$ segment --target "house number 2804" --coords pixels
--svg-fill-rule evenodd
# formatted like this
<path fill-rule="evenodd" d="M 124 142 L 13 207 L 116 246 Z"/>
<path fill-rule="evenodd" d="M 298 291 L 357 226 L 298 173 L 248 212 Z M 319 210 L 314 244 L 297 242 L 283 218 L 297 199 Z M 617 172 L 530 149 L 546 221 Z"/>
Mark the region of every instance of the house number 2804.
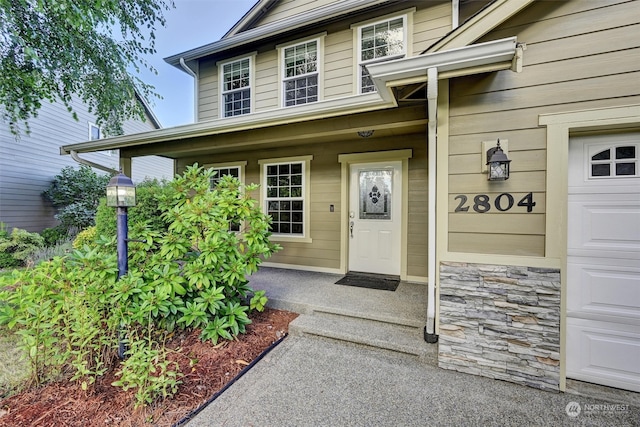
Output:
<path fill-rule="evenodd" d="M 501 193 L 495 197 L 492 204 L 489 196 L 485 194 L 474 195 L 472 209 L 478 213 L 485 213 L 491 210 L 492 205 L 500 212 L 504 212 L 513 208 L 515 200 L 512 194 L 508 193 Z M 517 202 L 517 206 L 522 207 L 526 207 L 528 213 L 532 212 L 537 203 L 533 201 L 533 194 L 530 192 Z M 470 207 L 467 205 L 468 201 L 468 195 L 457 195 L 454 199 L 459 201 L 457 206 L 454 212 L 468 212 Z"/>

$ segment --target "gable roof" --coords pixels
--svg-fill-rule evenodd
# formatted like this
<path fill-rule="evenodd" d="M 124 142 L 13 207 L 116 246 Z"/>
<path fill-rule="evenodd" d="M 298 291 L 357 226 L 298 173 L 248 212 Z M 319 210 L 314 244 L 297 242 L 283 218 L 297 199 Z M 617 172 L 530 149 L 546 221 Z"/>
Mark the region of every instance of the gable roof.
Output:
<path fill-rule="evenodd" d="M 222 39 L 229 37 L 249 29 L 255 24 L 264 16 L 280 1 L 278 0 L 258 0 L 250 10 L 230 29 L 223 35 Z"/>
<path fill-rule="evenodd" d="M 424 51 L 423 54 L 468 46 L 531 4 L 535 0 L 495 0 L 480 10 L 461 25 L 447 34 Z"/>
<path fill-rule="evenodd" d="M 167 63 L 185 71 L 180 64 L 180 60 L 189 61 L 194 61 L 209 55 L 220 54 L 235 48 L 241 47 L 256 42 L 293 32 L 307 26 L 333 20 L 349 14 L 373 8 L 382 4 L 402 3 L 400 1 L 378 0 L 343 0 L 311 10 L 303 14 L 300 14 L 241 32 L 233 32 L 221 40 L 164 58 Z M 245 28 L 251 20 L 251 16 L 237 28 Z M 252 10 L 268 2 L 256 4 Z"/>

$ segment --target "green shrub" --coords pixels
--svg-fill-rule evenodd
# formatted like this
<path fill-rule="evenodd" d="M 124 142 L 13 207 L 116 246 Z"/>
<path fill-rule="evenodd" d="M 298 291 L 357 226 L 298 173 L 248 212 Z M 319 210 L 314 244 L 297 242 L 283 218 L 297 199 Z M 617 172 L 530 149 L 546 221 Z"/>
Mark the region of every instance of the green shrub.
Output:
<path fill-rule="evenodd" d="M 5 237 L 0 237 L 0 252 L 5 254 L 0 261 L 5 264 L 2 268 L 26 265 L 31 256 L 38 250 L 44 246 L 44 238 L 37 233 L 31 233 L 22 229 L 14 228 L 9 236 Z M 8 256 L 16 260 L 17 264 L 12 263 Z M 7 264 L 14 264 L 12 265 L 5 265 Z"/>
<path fill-rule="evenodd" d="M 78 169 L 67 167 L 63 168 L 60 174 L 55 177 L 47 190 L 42 193 L 43 197 L 51 202 L 59 210 L 55 216 L 66 230 L 68 235 L 72 236 L 81 230 L 93 225 L 96 211 L 100 198 L 105 196 L 106 186 L 111 178 L 107 175 L 97 175 L 90 167 L 83 165 Z"/>
<path fill-rule="evenodd" d="M 255 200 L 247 195 L 258 186 L 243 186 L 236 178 L 224 177 L 214 192 L 208 189 L 213 170 L 205 171 L 195 165 L 167 186 L 158 198 L 162 220 L 170 225 L 166 231 L 155 230 L 148 221 L 137 221 L 130 229 L 129 272 L 118 280 L 115 238 L 102 239 L 94 246 L 85 245 L 70 254 L 0 278 L 0 322 L 17 331 L 32 365 L 35 381 L 39 383 L 68 372 L 86 388 L 113 363 L 120 340 L 123 336 L 127 347 L 126 358 L 120 365 L 114 385 L 136 390 L 137 407 L 174 394 L 180 381 L 177 365 L 170 361 L 163 343 L 168 333 L 176 328 L 186 329 L 201 328 L 202 338 L 208 340 L 230 339 L 245 331 L 251 309 L 262 310 L 267 301 L 264 291 L 253 292 L 245 276 L 256 271 L 261 261 L 280 248 L 269 241 L 269 217 L 261 212 Z M 231 223 L 242 225 L 239 232 L 229 232 Z"/>
<path fill-rule="evenodd" d="M 55 245 L 68 239 L 67 228 L 59 225 L 52 228 L 47 228 L 41 231 L 40 235 L 44 238 L 45 246 L 50 247 L 55 246 Z"/>
<path fill-rule="evenodd" d="M 168 225 L 162 217 L 162 211 L 160 210 L 158 198 L 168 190 L 167 183 L 163 181 L 153 180 L 146 180 L 136 186 L 136 206 L 128 208 L 128 222 L 130 227 L 142 226 L 146 224 L 150 229 L 160 232 L 166 232 Z M 115 236 L 116 232 L 116 215 L 115 208 L 106 205 L 106 198 L 101 199 L 96 213 L 95 222 L 98 236 Z"/>
<path fill-rule="evenodd" d="M 15 259 L 11 253 L 4 252 L 0 252 L 0 269 L 8 269 L 20 266 L 22 261 Z"/>
<path fill-rule="evenodd" d="M 73 249 L 79 249 L 86 245 L 91 246 L 96 241 L 97 233 L 97 226 L 89 227 L 77 234 L 76 238 L 73 241 Z"/>

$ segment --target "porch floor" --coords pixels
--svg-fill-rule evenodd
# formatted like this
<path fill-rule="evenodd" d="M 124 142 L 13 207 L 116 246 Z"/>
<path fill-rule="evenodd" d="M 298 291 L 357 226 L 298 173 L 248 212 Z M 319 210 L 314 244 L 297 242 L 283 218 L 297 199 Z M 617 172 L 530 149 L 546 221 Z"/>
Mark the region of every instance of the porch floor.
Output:
<path fill-rule="evenodd" d="M 261 267 L 258 272 L 249 277 L 250 285 L 254 290 L 265 290 L 269 300 L 268 307 L 287 310 L 303 314 L 312 314 L 316 312 L 322 312 L 420 328 L 424 327 L 426 320 L 427 298 L 427 285 L 423 284 L 401 282 L 395 291 L 378 290 L 335 284 L 344 275 L 265 267 Z"/>
<path fill-rule="evenodd" d="M 333 274 L 263 267 L 260 271 L 249 278 L 251 287 L 255 290 L 265 289 L 269 300 L 268 307 L 301 313 L 289 326 L 289 332 L 295 336 L 314 336 L 328 338 L 398 352 L 416 357 L 423 363 L 437 365 L 437 345 L 427 344 L 424 339 L 424 328 L 426 321 L 427 295 L 427 286 L 423 284 L 401 282 L 395 291 L 379 290 L 335 284 L 343 275 Z"/>

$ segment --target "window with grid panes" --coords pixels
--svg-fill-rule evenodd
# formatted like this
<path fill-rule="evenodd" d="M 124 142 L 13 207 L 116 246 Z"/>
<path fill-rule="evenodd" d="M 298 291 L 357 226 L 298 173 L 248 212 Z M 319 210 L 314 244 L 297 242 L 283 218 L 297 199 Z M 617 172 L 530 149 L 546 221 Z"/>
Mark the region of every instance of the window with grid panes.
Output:
<path fill-rule="evenodd" d="M 315 40 L 284 48 L 283 53 L 284 64 L 283 97 L 285 106 L 290 106 L 309 103 L 318 101 L 318 42 Z"/>
<path fill-rule="evenodd" d="M 640 143 L 636 144 L 615 146 L 602 150 L 590 156 L 590 168 L 589 175 L 591 179 L 623 177 L 621 178 L 640 176 L 640 158 L 639 154 L 640 148 Z"/>
<path fill-rule="evenodd" d="M 304 162 L 293 162 L 291 163 L 269 164 L 265 165 L 266 194 L 265 203 L 268 215 L 272 217 L 271 231 L 275 234 L 299 236 L 304 236 L 304 210 L 305 206 L 304 193 Z"/>
<path fill-rule="evenodd" d="M 224 64 L 222 67 L 222 80 L 223 84 L 222 91 L 224 116 L 228 117 L 250 113 L 251 105 L 250 68 L 251 64 L 250 57 Z"/>
<path fill-rule="evenodd" d="M 210 179 L 210 188 L 213 189 L 217 186 L 222 177 L 229 176 L 240 179 L 240 167 L 218 167 L 211 168 L 216 172 Z M 230 225 L 230 231 L 239 232 L 240 230 L 240 222 L 232 222 Z"/>
<path fill-rule="evenodd" d="M 372 79 L 365 67 L 368 64 L 390 60 L 404 57 L 406 44 L 405 39 L 405 23 L 404 16 L 386 21 L 364 26 L 359 28 L 359 81 L 361 93 L 373 92 L 376 90 Z"/>

